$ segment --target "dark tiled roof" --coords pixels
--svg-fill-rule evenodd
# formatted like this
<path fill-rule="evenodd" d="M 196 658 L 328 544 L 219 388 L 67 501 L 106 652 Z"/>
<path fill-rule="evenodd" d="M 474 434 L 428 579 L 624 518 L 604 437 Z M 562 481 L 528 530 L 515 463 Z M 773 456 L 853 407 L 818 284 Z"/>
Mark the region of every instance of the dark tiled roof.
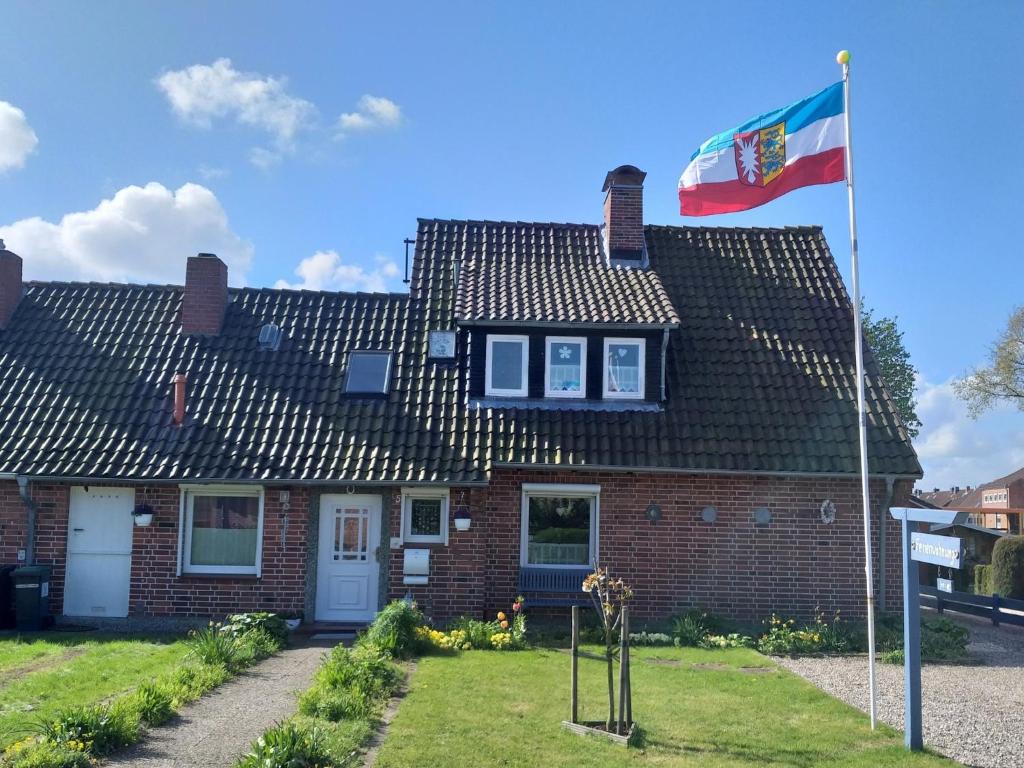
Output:
<path fill-rule="evenodd" d="M 487 224 L 483 228 L 484 243 L 481 250 L 461 264 L 455 302 L 455 319 L 461 323 L 490 322 L 520 322 L 677 325 L 679 318 L 657 274 L 648 270 L 607 265 L 603 255 L 599 230 L 595 225 Z"/>
<path fill-rule="evenodd" d="M 616 413 L 480 407 L 471 413 L 482 443 L 477 450 L 498 464 L 554 464 L 750 472 L 795 472 L 856 474 L 859 467 L 851 305 L 820 228 L 724 229 L 653 226 L 645 228 L 650 259 L 681 319 L 680 329 L 670 331 L 666 408 L 661 413 Z M 496 245 L 512 239 L 522 244 L 524 258 L 557 238 L 570 238 L 592 249 L 587 258 L 599 257 L 592 227 L 580 226 L 576 235 L 565 232 L 565 225 L 423 220 L 419 228 L 412 292 L 433 327 L 447 327 L 455 305 L 454 262 L 493 258 Z M 891 400 L 879 381 L 877 364 L 868 356 L 869 463 L 873 473 L 920 476 L 920 466 Z"/>
<path fill-rule="evenodd" d="M 670 333 L 666 407 L 661 412 L 608 412 L 487 407 L 469 402 L 466 360 L 447 365 L 426 361 L 428 330 L 451 327 L 455 311 L 454 264 L 489 263 L 514 242 L 523 261 L 542 258 L 554 241 L 575 243 L 572 256 L 592 265 L 600 256 L 596 227 L 422 220 L 419 226 L 410 296 L 324 293 L 261 289 L 234 290 L 220 337 L 184 337 L 179 332 L 181 287 L 30 283 L 7 329 L 0 333 L 0 472 L 56 477 L 183 480 L 231 479 L 451 483 L 482 482 L 493 464 L 556 464 L 716 471 L 856 474 L 858 466 L 850 304 L 820 229 L 751 230 L 647 227 L 649 259 L 681 321 Z M 920 475 L 917 459 L 869 357 L 869 454 L 874 473 Z M 350 399 L 342 393 L 348 349 L 395 348 L 390 394 L 383 398 Z M 171 376 L 180 370 L 188 373 L 188 418 L 184 427 L 171 426 Z M 285 337 L 278 352 L 257 351 L 257 331 L 268 321 L 282 326 Z"/>
<path fill-rule="evenodd" d="M 0 472 L 43 476 L 175 479 L 328 479 L 430 481 L 474 477 L 475 469 L 453 457 L 449 438 L 431 432 L 437 402 L 421 394 L 431 374 L 418 358 L 417 340 L 404 343 L 411 315 L 408 296 L 248 289 L 233 290 L 222 334 L 214 339 L 183 336 L 179 333 L 181 287 L 86 284 L 30 283 L 8 329 L 0 334 Z M 342 394 L 347 351 L 354 348 L 396 349 L 389 396 L 375 399 L 353 399 Z M 187 420 L 183 428 L 171 425 L 171 378 L 177 371 L 187 372 Z M 285 336 L 277 352 L 257 351 L 258 329 L 270 321 L 282 327 Z"/>

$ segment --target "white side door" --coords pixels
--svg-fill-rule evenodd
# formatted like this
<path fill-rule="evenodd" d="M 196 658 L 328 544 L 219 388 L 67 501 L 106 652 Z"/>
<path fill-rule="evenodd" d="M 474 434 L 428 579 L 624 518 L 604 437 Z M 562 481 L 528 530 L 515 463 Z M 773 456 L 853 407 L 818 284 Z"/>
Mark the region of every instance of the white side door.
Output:
<path fill-rule="evenodd" d="M 381 496 L 369 495 L 331 494 L 321 496 L 319 531 L 316 610 L 316 620 L 321 621 L 344 622 L 362 622 L 372 620 L 377 611 L 378 599 L 379 565 L 377 555 L 380 542 L 381 516 Z"/>
<path fill-rule="evenodd" d="M 126 617 L 128 613 L 133 525 L 134 490 L 130 488 L 84 487 L 71 487 L 66 572 L 64 594 L 64 615 L 72 616 Z"/>

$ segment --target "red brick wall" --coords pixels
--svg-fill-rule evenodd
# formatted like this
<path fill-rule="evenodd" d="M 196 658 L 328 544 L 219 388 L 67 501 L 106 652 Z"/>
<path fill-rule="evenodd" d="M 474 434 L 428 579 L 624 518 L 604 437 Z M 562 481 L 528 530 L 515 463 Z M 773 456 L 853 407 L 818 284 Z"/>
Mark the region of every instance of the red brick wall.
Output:
<path fill-rule="evenodd" d="M 265 489 L 261 578 L 175 574 L 177 567 L 180 490 L 173 485 L 135 487 L 135 504 L 150 504 L 154 510 L 154 522 L 148 527 L 134 527 L 130 591 L 130 615 L 214 616 L 243 610 L 300 610 L 304 609 L 309 511 L 309 494 L 305 488 L 291 488 L 288 509 L 282 507 L 279 488 Z M 69 485 L 32 483 L 30 491 L 38 506 L 36 562 L 53 566 L 51 607 L 57 614 L 62 610 L 69 506 Z M 0 562 L 15 563 L 16 549 L 24 546 L 24 511 L 14 482 L 1 482 L 0 489 Z"/>
<path fill-rule="evenodd" d="M 839 608 L 846 616 L 864 615 L 862 538 L 859 481 L 789 477 L 561 472 L 495 470 L 489 488 L 468 494 L 474 520 L 469 533 L 449 532 L 450 547 L 432 546 L 430 584 L 415 589 L 403 586 L 401 550 L 391 552 L 390 596 L 396 598 L 410 592 L 436 621 L 463 613 L 476 614 L 507 608 L 516 591 L 520 552 L 521 487 L 524 482 L 600 484 L 599 554 L 601 561 L 633 586 L 637 594 L 634 610 L 642 617 L 664 617 L 691 605 L 701 605 L 719 614 L 755 620 L 775 611 L 808 616 L 817 608 L 829 612 Z M 887 608 L 898 611 L 900 598 L 899 528 L 892 521 L 887 525 Z M 875 578 L 878 585 L 878 513 L 885 496 L 885 481 L 873 482 Z M 828 526 L 819 521 L 819 506 L 826 497 L 837 505 L 837 520 Z M 662 508 L 662 520 L 652 526 L 643 513 L 652 500 Z M 773 521 L 763 527 L 753 522 L 756 507 L 769 507 Z M 699 511 L 709 505 L 717 508 L 717 522 L 703 523 Z M 898 485 L 894 506 L 911 491 L 909 482 Z M 398 530 L 400 511 L 397 504 L 391 511 L 393 532 Z"/>
<path fill-rule="evenodd" d="M 483 524 L 483 515 L 477 512 L 485 508 L 487 493 L 486 489 L 452 489 L 450 499 L 449 530 L 448 544 L 405 544 L 409 548 L 430 548 L 430 573 L 428 586 L 409 586 L 403 584 L 404 549 L 390 550 L 388 561 L 388 599 L 399 599 L 410 593 L 427 616 L 439 621 L 461 615 L 482 616 L 486 604 L 485 581 L 487 538 L 490 530 Z M 401 529 L 401 493 L 394 493 L 389 513 L 390 536 L 398 537 Z M 453 516 L 458 507 L 468 507 L 474 516 L 469 532 L 455 531 Z M 382 543 L 382 551 L 388 548 L 389 543 L 386 538 Z"/>
<path fill-rule="evenodd" d="M 0 330 L 6 327 L 20 299 L 23 290 L 22 273 L 22 259 L 12 252 L 0 248 Z"/>
<path fill-rule="evenodd" d="M 0 565 L 17 564 L 17 549 L 25 547 L 26 517 L 26 511 L 19 495 L 18 487 L 15 481 L 0 481 Z"/>
<path fill-rule="evenodd" d="M 604 216 L 606 224 L 606 235 L 610 249 L 642 250 L 645 246 L 645 238 L 643 228 L 643 189 L 639 186 L 612 186 L 607 192 L 604 203 Z"/>
<path fill-rule="evenodd" d="M 223 261 L 211 254 L 201 254 L 187 259 L 186 282 L 183 295 L 181 321 L 183 334 L 216 335 L 220 333 L 228 300 L 227 279 L 227 268 Z"/>

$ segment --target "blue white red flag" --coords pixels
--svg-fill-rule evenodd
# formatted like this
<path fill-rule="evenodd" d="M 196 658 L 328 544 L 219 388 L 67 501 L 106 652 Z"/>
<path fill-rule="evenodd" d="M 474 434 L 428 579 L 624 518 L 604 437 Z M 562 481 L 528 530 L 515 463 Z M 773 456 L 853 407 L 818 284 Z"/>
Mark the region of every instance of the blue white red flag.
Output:
<path fill-rule="evenodd" d="M 763 204 L 797 188 L 845 180 L 845 147 L 843 83 L 839 81 L 815 95 L 785 107 L 761 115 L 705 141 L 692 156 L 679 181 L 680 214 L 688 216 L 701 216 L 746 210 Z"/>

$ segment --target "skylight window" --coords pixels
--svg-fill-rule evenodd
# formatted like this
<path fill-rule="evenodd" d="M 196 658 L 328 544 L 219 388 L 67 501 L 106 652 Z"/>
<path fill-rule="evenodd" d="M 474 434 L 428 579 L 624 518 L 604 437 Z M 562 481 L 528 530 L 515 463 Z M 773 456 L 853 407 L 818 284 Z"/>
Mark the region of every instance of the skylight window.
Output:
<path fill-rule="evenodd" d="M 348 368 L 345 383 L 345 392 L 355 394 L 387 394 L 388 388 L 392 355 L 391 351 L 373 351 L 357 350 L 349 353 Z"/>

